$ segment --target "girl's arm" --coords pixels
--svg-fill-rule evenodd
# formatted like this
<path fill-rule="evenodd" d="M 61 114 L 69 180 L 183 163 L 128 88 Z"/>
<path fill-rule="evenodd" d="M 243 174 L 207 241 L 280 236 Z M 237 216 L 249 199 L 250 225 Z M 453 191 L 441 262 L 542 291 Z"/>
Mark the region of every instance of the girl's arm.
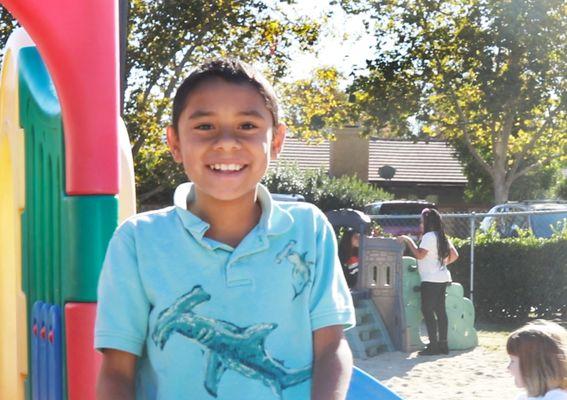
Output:
<path fill-rule="evenodd" d="M 449 242 L 450 247 L 449 252 L 450 250 L 449 255 L 444 261 L 445 265 L 448 265 L 452 263 L 458 259 L 459 257 L 459 255 L 457 251 L 451 242 Z"/>
<path fill-rule="evenodd" d="M 424 258 L 427 254 L 428 250 L 421 248 L 417 246 L 413 239 L 406 235 L 401 235 L 403 236 L 398 236 L 396 239 L 397 241 L 403 244 L 405 243 L 416 259 L 420 260 Z"/>
<path fill-rule="evenodd" d="M 97 383 L 96 392 L 97 400 L 135 400 L 135 385 L 134 385 L 136 361 L 137 357 L 133 354 L 119 350 L 109 349 L 103 350 L 103 360 Z"/>
<path fill-rule="evenodd" d="M 352 353 L 343 334 L 343 329 L 341 325 L 333 325 L 316 330 L 313 334 L 313 348 L 314 354 L 312 388 L 312 400 L 344 400 L 348 391 L 353 365 Z"/>

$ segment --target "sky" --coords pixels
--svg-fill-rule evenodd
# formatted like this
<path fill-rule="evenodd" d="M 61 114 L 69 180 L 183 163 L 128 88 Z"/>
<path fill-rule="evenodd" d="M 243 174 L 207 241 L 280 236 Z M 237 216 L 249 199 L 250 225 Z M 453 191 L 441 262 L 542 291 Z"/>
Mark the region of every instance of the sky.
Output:
<path fill-rule="evenodd" d="M 372 35 L 366 31 L 363 21 L 369 18 L 362 15 L 348 15 L 338 6 L 333 6 L 334 14 L 322 28 L 319 42 L 315 47 L 315 53 L 303 53 L 296 50 L 292 55 L 292 62 L 290 66 L 289 80 L 304 79 L 310 77 L 312 70 L 324 66 L 335 66 L 348 80 L 348 74 L 356 67 L 365 68 L 366 59 L 373 56 L 376 41 Z M 309 1 L 300 1 L 296 4 L 282 7 L 285 13 L 291 17 L 300 16 L 306 16 L 317 19 L 322 19 L 331 7 L 328 0 L 313 0 Z"/>

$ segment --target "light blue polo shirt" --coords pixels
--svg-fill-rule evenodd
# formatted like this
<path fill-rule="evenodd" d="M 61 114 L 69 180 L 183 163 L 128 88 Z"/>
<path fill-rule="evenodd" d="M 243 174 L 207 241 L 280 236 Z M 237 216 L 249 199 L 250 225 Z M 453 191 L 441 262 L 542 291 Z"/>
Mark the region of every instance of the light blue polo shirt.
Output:
<path fill-rule="evenodd" d="M 109 244 L 98 288 L 98 308 L 95 332 L 95 348 L 119 349 L 139 356 L 136 387 L 138 399 L 239 399 L 309 399 L 311 390 L 312 332 L 327 325 L 354 326 L 355 317 L 352 301 L 337 255 L 337 246 L 333 230 L 323 213 L 311 204 L 295 202 L 274 202 L 265 187 L 259 185 L 258 196 L 262 209 L 261 220 L 236 248 L 204 237 L 209 225 L 186 210 L 186 195 L 177 190 L 175 206 L 134 216 L 118 228 Z M 191 184 L 189 188 L 189 197 L 193 196 Z"/>

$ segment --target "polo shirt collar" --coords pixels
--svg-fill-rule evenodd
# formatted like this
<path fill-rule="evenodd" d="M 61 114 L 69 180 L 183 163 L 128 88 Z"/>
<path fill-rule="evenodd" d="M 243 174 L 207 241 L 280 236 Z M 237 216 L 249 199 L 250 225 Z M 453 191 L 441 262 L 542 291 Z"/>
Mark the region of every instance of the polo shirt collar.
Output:
<path fill-rule="evenodd" d="M 192 183 L 187 182 L 180 185 L 176 188 L 173 199 L 176 211 L 184 226 L 197 240 L 201 241 L 203 238 L 206 231 L 210 228 L 210 224 L 202 220 L 187 209 L 187 203 L 195 198 L 195 191 Z"/>
<path fill-rule="evenodd" d="M 294 219 L 290 213 L 274 202 L 267 188 L 263 184 L 258 184 L 257 193 L 262 210 L 262 214 L 257 227 L 259 236 L 274 236 L 282 234 L 288 231 L 293 225 Z M 187 203 L 193 200 L 195 196 L 195 189 L 192 183 L 188 182 L 180 185 L 176 188 L 174 195 L 174 203 L 176 211 L 184 226 L 197 240 L 202 241 L 206 231 L 210 228 L 209 224 L 187 210 Z"/>
<path fill-rule="evenodd" d="M 260 202 L 262 209 L 262 215 L 259 222 L 259 227 L 269 236 L 274 236 L 282 234 L 288 231 L 293 226 L 294 219 L 290 213 L 278 205 L 277 202 L 274 202 L 267 188 L 263 184 L 258 184 L 258 199 Z"/>

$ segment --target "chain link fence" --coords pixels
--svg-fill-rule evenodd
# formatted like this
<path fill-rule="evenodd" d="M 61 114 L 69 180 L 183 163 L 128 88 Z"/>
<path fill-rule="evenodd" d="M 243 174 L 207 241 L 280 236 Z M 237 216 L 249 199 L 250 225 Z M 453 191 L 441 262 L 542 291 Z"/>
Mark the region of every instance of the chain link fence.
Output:
<path fill-rule="evenodd" d="M 458 242 L 460 238 L 462 243 L 467 243 L 467 251 L 471 253 L 466 255 L 470 266 L 470 278 L 465 286 L 471 300 L 474 301 L 475 285 L 475 245 L 477 237 L 481 234 L 494 236 L 501 239 L 531 237 L 544 239 L 549 239 L 560 234 L 567 238 L 567 210 L 509 212 L 489 213 L 441 213 L 446 234 Z M 418 240 L 420 236 L 420 215 L 370 215 L 373 225 L 373 235 L 388 236 L 396 236 L 404 234 Z M 567 270 L 567 247 L 564 246 L 565 251 L 558 255 L 563 261 L 559 260 L 559 264 L 565 265 Z"/>

